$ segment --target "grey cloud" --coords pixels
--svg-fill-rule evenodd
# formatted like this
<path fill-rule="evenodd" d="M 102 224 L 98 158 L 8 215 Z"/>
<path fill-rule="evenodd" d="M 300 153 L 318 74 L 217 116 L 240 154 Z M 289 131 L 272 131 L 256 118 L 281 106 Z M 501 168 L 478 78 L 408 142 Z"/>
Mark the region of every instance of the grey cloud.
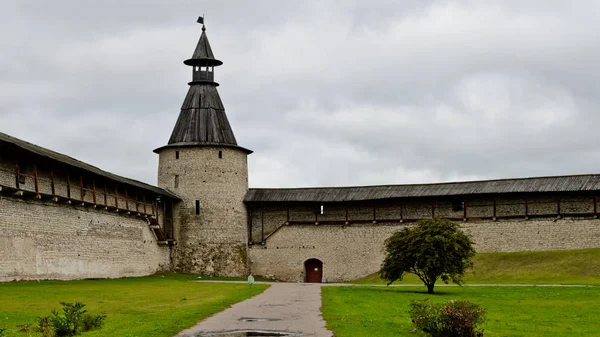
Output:
<path fill-rule="evenodd" d="M 1 6 L 7 17 L 2 24 L 0 63 L 0 131 L 67 154 L 116 173 L 151 183 L 156 182 L 156 156 L 151 150 L 167 142 L 187 88 L 190 72 L 181 62 L 191 55 L 200 32 L 195 16 L 206 13 L 209 38 L 216 56 L 225 62 L 216 72 L 219 89 L 239 144 L 255 151 L 249 158 L 250 186 L 257 187 L 409 183 L 598 172 L 600 158 L 594 126 L 600 122 L 600 88 L 594 71 L 600 54 L 598 17 L 600 5 L 593 1 L 486 1 L 265 1 L 241 2 L 153 1 L 51 2 L 30 0 Z"/>

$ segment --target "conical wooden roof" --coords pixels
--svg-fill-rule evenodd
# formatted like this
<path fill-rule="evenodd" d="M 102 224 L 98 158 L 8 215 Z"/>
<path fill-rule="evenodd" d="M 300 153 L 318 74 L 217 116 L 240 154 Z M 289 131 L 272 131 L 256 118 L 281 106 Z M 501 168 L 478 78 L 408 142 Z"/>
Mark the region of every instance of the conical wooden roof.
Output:
<path fill-rule="evenodd" d="M 181 143 L 200 143 L 221 144 L 238 145 L 226 115 L 222 102 L 215 86 L 207 84 L 196 84 L 191 85 L 181 108 L 181 111 L 168 144 Z"/>
<path fill-rule="evenodd" d="M 221 61 L 215 58 L 211 48 L 206 34 L 206 30 L 204 26 L 202 28 L 202 33 L 192 57 L 189 59 L 184 61 L 184 64 L 193 66 L 198 65 L 207 65 L 216 66 L 223 65 Z"/>
<path fill-rule="evenodd" d="M 182 105 L 179 116 L 167 145 L 157 149 L 153 152 L 158 152 L 165 147 L 186 146 L 222 146 L 235 147 L 249 154 L 251 150 L 238 146 L 232 129 L 227 118 L 224 107 L 217 90 L 218 84 L 210 78 L 206 80 L 195 80 L 188 83 L 190 87 Z M 222 65 L 221 61 L 215 59 L 203 26 L 201 36 L 192 58 L 183 62 L 191 66 L 215 66 Z M 198 74 L 196 69 L 193 74 Z"/>

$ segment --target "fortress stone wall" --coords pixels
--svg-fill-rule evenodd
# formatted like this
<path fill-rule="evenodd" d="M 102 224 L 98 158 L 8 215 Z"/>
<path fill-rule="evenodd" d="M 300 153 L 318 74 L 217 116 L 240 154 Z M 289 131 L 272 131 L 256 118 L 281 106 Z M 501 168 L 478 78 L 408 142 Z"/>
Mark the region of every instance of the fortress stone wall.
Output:
<path fill-rule="evenodd" d="M 594 199 L 588 195 L 575 195 L 549 196 L 496 197 L 496 216 L 494 221 L 494 200 L 490 198 L 471 198 L 467 200 L 467 213 L 457 207 L 457 200 L 413 200 L 380 204 L 324 204 L 323 215 L 318 204 L 294 203 L 252 205 L 252 244 L 249 251 L 252 273 L 294 282 L 303 282 L 305 277 L 304 262 L 309 259 L 317 259 L 323 262 L 323 273 L 329 283 L 356 279 L 377 272 L 384 257 L 383 248 L 384 242 L 392 233 L 421 219 L 436 217 L 452 218 L 460 224 L 462 229 L 473 238 L 477 252 L 505 252 L 600 248 L 600 221 L 594 213 Z M 529 213 L 525 216 L 525 207 Z M 559 206 L 562 213 L 557 213 Z"/>
<path fill-rule="evenodd" d="M 315 258 L 322 261 L 324 274 L 328 282 L 338 282 L 360 278 L 378 271 L 383 259 L 383 243 L 392 233 L 410 224 L 399 224 L 380 223 L 376 224 L 362 224 L 346 226 L 338 225 L 291 225 L 283 226 L 262 244 L 252 245 L 249 250 L 250 263 L 253 273 L 291 282 L 303 282 L 305 277 L 304 262 L 309 259 Z M 502 252 L 600 248 L 600 220 L 595 219 L 525 220 L 482 221 L 462 223 L 461 228 L 470 235 L 476 243 L 475 247 L 478 252 Z"/>
<path fill-rule="evenodd" d="M 159 245 L 158 238 L 149 225 L 152 219 L 164 229 L 166 198 L 157 203 L 155 193 L 146 189 L 121 183 L 91 172 L 11 147 L 1 146 L 0 151 L 0 257 L 0 281 L 54 279 L 108 278 L 130 276 L 141 276 L 170 269 L 170 246 Z"/>
<path fill-rule="evenodd" d="M 46 279 L 108 278 L 130 276 L 142 276 L 169 269 L 169 248 L 158 245 L 146 219 L 133 216 L 120 215 L 116 213 L 56 203 L 51 201 L 26 200 L 12 197 L 0 197 L 0 277 L 0 281 Z"/>

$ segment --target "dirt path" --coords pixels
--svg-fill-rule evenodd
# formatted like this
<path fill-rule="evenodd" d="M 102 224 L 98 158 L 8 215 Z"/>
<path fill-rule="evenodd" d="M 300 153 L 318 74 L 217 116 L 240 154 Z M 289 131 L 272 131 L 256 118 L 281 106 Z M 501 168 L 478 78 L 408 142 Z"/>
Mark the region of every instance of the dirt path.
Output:
<path fill-rule="evenodd" d="M 242 302 L 236 304 L 226 310 L 206 319 L 195 326 L 180 333 L 175 337 L 183 337 L 202 336 L 208 332 L 243 330 L 257 330 L 299 333 L 303 336 L 328 337 L 333 336 L 331 332 L 325 328 L 325 323 L 321 315 L 321 285 L 317 284 L 289 283 L 271 283 L 271 287 L 261 294 Z"/>

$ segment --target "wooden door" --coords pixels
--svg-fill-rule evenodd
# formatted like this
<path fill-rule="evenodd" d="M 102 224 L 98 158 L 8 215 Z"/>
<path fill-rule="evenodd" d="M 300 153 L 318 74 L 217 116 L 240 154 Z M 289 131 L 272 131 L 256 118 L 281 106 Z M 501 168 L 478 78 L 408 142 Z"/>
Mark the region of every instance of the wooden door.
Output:
<path fill-rule="evenodd" d="M 305 281 L 308 283 L 321 283 L 323 274 L 323 264 L 320 260 L 316 259 L 310 259 L 304 262 L 305 270 Z"/>

